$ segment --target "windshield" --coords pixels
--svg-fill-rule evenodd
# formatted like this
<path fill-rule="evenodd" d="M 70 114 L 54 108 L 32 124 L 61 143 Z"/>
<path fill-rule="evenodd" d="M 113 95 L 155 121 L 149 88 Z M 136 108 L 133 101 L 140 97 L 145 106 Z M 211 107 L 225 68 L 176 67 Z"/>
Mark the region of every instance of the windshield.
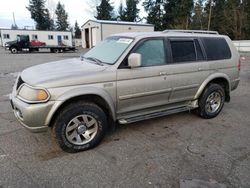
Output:
<path fill-rule="evenodd" d="M 133 41 L 133 39 L 132 38 L 120 37 L 109 37 L 95 46 L 94 48 L 87 52 L 84 56 L 84 58 L 89 59 L 96 59 L 104 63 L 109 64 L 114 64 L 117 60 L 127 48 Z"/>

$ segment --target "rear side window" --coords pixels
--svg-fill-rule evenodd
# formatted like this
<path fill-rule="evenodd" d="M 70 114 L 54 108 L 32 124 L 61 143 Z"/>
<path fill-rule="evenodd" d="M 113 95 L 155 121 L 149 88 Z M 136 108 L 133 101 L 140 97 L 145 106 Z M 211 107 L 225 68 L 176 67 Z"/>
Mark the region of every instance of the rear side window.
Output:
<path fill-rule="evenodd" d="M 230 59 L 231 57 L 231 52 L 229 47 L 225 39 L 223 38 L 202 38 L 202 41 L 207 55 L 207 59 L 210 60 L 217 60 Z"/>
<path fill-rule="evenodd" d="M 180 40 L 171 40 L 170 42 L 171 46 L 173 61 L 175 63 L 181 62 L 196 61 L 196 54 L 195 45 L 193 40 L 188 40 L 184 41 Z"/>

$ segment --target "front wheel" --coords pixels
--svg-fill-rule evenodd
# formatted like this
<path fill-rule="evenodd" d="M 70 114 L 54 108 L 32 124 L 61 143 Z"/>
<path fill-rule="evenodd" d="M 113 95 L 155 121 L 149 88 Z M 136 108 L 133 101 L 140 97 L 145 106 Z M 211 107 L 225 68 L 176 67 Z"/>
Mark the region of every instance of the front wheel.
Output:
<path fill-rule="evenodd" d="M 16 47 L 12 47 L 10 50 L 12 54 L 16 54 L 18 51 Z"/>
<path fill-rule="evenodd" d="M 205 90 L 199 100 L 199 104 L 198 113 L 202 118 L 208 119 L 216 117 L 221 111 L 224 105 L 225 97 L 225 92 L 222 86 L 218 84 L 213 84 L 210 84 Z"/>
<path fill-rule="evenodd" d="M 72 153 L 75 152 L 87 150 L 92 148 L 96 146 L 100 143 L 102 139 L 105 134 L 107 127 L 107 119 L 105 114 L 100 107 L 93 103 L 79 102 L 67 106 L 64 110 L 63 109 L 57 118 L 53 127 L 53 132 L 56 139 L 59 145 L 64 151 Z"/>

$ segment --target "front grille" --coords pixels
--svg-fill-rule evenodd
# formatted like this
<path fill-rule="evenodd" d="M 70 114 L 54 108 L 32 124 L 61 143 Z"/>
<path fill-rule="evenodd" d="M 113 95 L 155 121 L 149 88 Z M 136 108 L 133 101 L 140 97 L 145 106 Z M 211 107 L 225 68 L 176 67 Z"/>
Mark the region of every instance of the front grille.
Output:
<path fill-rule="evenodd" d="M 22 76 L 19 76 L 16 87 L 16 90 L 20 89 L 19 88 L 24 82 L 21 77 Z"/>

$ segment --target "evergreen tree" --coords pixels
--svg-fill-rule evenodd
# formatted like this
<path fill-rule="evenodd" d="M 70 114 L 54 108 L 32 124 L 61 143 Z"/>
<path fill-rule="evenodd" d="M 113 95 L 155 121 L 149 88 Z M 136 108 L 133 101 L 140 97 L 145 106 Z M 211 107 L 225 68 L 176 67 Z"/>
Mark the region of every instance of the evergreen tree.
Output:
<path fill-rule="evenodd" d="M 53 27 L 52 22 L 48 9 L 45 8 L 45 0 L 29 0 L 29 5 L 30 6 L 26 7 L 30 12 L 31 13 L 31 17 L 36 23 L 36 29 L 39 30 L 49 30 Z"/>
<path fill-rule="evenodd" d="M 164 21 L 166 22 L 163 24 L 169 28 L 180 29 L 186 29 L 190 28 L 191 17 L 193 8 L 193 0 L 168 0 L 165 4 L 164 8 L 165 10 Z"/>
<path fill-rule="evenodd" d="M 124 21 L 126 21 L 135 22 L 138 17 L 139 12 L 139 8 L 138 10 L 137 6 L 139 2 L 139 0 L 126 0 L 126 7 L 124 12 L 125 16 L 123 20 Z"/>
<path fill-rule="evenodd" d="M 195 4 L 193 12 L 191 27 L 193 29 L 199 30 L 203 30 L 207 29 L 206 22 L 206 17 L 207 19 L 205 12 L 204 13 L 204 8 L 203 3 L 204 5 L 204 0 L 198 0 Z"/>
<path fill-rule="evenodd" d="M 111 5 L 109 1 L 110 0 L 101 0 L 101 1 L 100 5 L 96 7 L 97 13 L 96 19 L 101 20 L 112 20 L 112 13 L 114 8 Z"/>
<path fill-rule="evenodd" d="M 76 20 L 74 28 L 75 33 L 74 31 L 75 38 L 81 38 L 81 30 Z"/>
<path fill-rule="evenodd" d="M 221 33 L 224 33 L 225 31 L 225 24 L 228 24 L 225 21 L 225 14 L 226 4 L 226 0 L 210 0 L 207 2 L 207 6 L 206 9 L 208 13 L 208 15 L 210 14 L 209 11 L 211 6 L 211 19 L 210 30 L 215 30 Z M 212 2 L 212 6 L 211 4 Z"/>
<path fill-rule="evenodd" d="M 118 14 L 117 19 L 122 20 L 122 21 L 126 20 L 126 15 L 123 5 L 123 3 L 121 2 L 118 10 Z"/>
<path fill-rule="evenodd" d="M 225 9 L 224 13 L 225 23 L 222 27 L 221 25 L 220 31 L 227 34 L 228 35 L 233 39 L 240 39 L 242 34 L 242 23 L 244 18 L 241 16 L 242 10 L 240 9 L 242 9 L 241 5 L 240 0 L 229 0 L 225 2 Z"/>
<path fill-rule="evenodd" d="M 56 29 L 59 31 L 65 31 L 69 29 L 68 16 L 68 15 L 65 10 L 64 5 L 59 2 L 58 2 L 55 13 L 57 17 L 56 24 Z"/>
<path fill-rule="evenodd" d="M 17 30 L 18 28 L 19 27 L 15 24 L 12 24 L 11 27 L 12 30 Z"/>
<path fill-rule="evenodd" d="M 245 16 L 245 20 L 244 21 L 245 27 L 243 28 L 244 30 L 245 35 L 245 39 L 250 39 L 250 1 L 248 0 L 243 0 L 243 7 Z"/>
<path fill-rule="evenodd" d="M 160 31 L 166 29 L 163 24 L 163 13 L 164 15 L 163 8 L 163 0 L 147 0 L 143 2 L 143 5 L 145 10 L 148 14 L 147 18 L 147 22 L 151 24 L 154 24 L 155 28 L 156 31 Z"/>

